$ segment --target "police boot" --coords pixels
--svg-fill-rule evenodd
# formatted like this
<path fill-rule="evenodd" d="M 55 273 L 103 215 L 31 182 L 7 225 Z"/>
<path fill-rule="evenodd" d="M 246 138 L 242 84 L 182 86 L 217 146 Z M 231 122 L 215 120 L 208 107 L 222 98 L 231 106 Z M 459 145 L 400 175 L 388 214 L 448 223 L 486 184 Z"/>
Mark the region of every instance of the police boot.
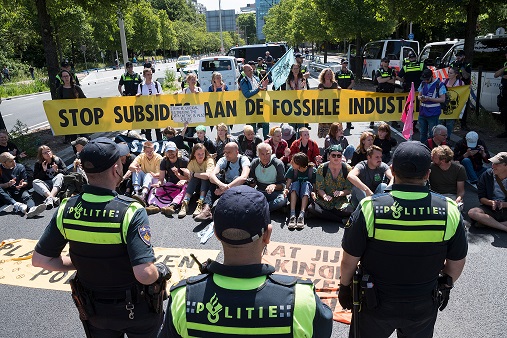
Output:
<path fill-rule="evenodd" d="M 183 218 L 187 215 L 188 209 L 188 201 L 186 200 L 184 200 L 181 205 L 181 208 L 178 214 L 178 218 Z"/>
<path fill-rule="evenodd" d="M 200 214 L 199 214 L 193 219 L 199 222 L 208 221 L 208 220 L 212 220 L 212 215 L 210 206 L 208 204 L 204 204 L 203 208 Z"/>

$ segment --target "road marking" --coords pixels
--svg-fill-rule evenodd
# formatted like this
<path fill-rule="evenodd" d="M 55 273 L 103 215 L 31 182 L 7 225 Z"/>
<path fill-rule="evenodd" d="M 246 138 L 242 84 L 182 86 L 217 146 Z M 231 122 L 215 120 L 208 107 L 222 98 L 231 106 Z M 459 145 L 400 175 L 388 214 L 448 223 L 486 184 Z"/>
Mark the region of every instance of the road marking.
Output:
<path fill-rule="evenodd" d="M 26 100 L 29 101 L 27 100 L 32 100 L 36 98 L 34 97 L 28 97 L 24 99 Z"/>
<path fill-rule="evenodd" d="M 14 114 L 4 114 L 6 115 L 1 115 L 4 117 L 12 116 Z"/>

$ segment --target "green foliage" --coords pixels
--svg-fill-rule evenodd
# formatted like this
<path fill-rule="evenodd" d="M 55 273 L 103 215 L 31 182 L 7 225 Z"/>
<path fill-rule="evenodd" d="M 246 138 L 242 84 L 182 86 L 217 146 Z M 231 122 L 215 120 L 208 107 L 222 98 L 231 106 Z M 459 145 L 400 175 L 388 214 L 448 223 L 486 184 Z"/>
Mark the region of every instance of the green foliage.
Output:
<path fill-rule="evenodd" d="M 131 12 L 125 16 L 125 21 L 128 22 L 132 29 L 127 32 L 127 41 L 130 48 L 143 52 L 146 51 L 153 51 L 159 48 L 162 38 L 160 31 L 160 19 L 149 4 L 148 1 L 143 0 L 132 6 Z"/>
<path fill-rule="evenodd" d="M 247 13 L 245 14 L 239 14 L 237 17 L 237 26 L 242 36 L 246 37 L 247 43 L 252 44 L 259 43 L 256 34 L 256 20 L 255 13 Z"/>
<path fill-rule="evenodd" d="M 40 141 L 38 138 L 35 138 L 29 133 L 28 126 L 19 120 L 17 120 L 14 126 L 9 132 L 9 136 L 11 141 L 17 145 L 17 147 L 26 153 L 28 157 L 33 157 L 36 155 L 37 151 Z"/>
<path fill-rule="evenodd" d="M 178 87 L 176 83 L 177 80 L 175 71 L 168 69 L 167 68 L 164 75 L 165 75 L 162 85 L 162 86 L 164 90 L 174 91 L 178 90 Z"/>
<path fill-rule="evenodd" d="M 4 98 L 9 97 L 29 94 L 49 91 L 49 85 L 47 79 L 37 78 L 34 80 L 29 80 L 22 82 L 7 82 L 0 85 L 0 97 Z"/>

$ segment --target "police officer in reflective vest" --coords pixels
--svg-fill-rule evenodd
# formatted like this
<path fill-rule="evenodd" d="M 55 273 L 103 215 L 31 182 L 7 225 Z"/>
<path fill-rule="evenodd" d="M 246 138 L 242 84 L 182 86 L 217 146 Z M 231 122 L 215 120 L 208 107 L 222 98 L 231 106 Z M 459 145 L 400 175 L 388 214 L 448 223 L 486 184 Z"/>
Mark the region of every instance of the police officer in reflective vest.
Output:
<path fill-rule="evenodd" d="M 126 62 L 126 71 L 120 78 L 118 86 L 118 90 L 122 96 L 134 96 L 137 94 L 138 86 L 142 81 L 141 76 L 133 71 L 133 66 L 132 62 Z M 122 92 L 122 85 L 125 88 Z"/>
<path fill-rule="evenodd" d="M 507 60 L 502 68 L 498 69 L 494 74 L 495 78 L 501 77 L 500 93 L 497 98 L 497 103 L 501 113 L 501 118 L 503 119 L 504 127 L 504 132 L 500 133 L 495 137 L 502 138 L 507 138 Z M 507 47 L 503 51 L 507 59 Z"/>
<path fill-rule="evenodd" d="M 421 76 L 423 71 L 425 67 L 423 62 L 417 62 L 417 55 L 411 50 L 408 55 L 408 62 L 404 62 L 404 64 L 402 68 L 397 75 L 397 79 L 403 82 L 403 92 L 409 92 L 411 88 L 411 83 L 414 83 L 414 87 L 417 91 L 421 82 Z"/>
<path fill-rule="evenodd" d="M 52 271 L 65 271 L 78 270 L 75 279 L 71 280 L 72 296 L 79 312 L 87 337 L 121 337 L 126 334 L 130 337 L 156 337 L 163 320 L 163 300 L 165 293 L 165 283 L 170 274 L 169 269 L 161 263 L 154 264 L 155 258 L 151 242 L 150 227 L 145 209 L 134 200 L 124 196 L 117 195 L 114 190 L 122 178 L 122 163 L 120 159 L 119 146 L 107 138 L 101 137 L 89 142 L 80 153 L 81 164 L 87 175 L 90 184 L 85 186 L 83 194 L 63 200 L 36 246 L 32 261 L 32 265 Z M 60 254 L 68 242 L 70 256 Z"/>
<path fill-rule="evenodd" d="M 341 62 L 341 67 L 335 74 L 335 79 L 338 83 L 339 87 L 343 89 L 351 89 L 353 88 L 355 84 L 355 79 L 354 74 L 349 68 L 348 70 L 348 65 L 349 63 L 347 59 L 342 59 Z M 354 129 L 351 122 L 347 122 L 347 129 Z"/>
<path fill-rule="evenodd" d="M 74 84 L 79 86 L 80 84 L 78 78 L 71 70 L 72 68 L 70 63 L 66 60 L 65 60 L 61 62 L 61 71 L 56 75 L 55 82 L 55 88 L 57 88 L 63 85 L 63 81 L 60 76 L 62 70 L 65 70 L 69 72 L 74 79 Z"/>
<path fill-rule="evenodd" d="M 393 154 L 392 171 L 395 180 L 391 192 L 371 196 L 362 200 L 347 224 L 342 243 L 344 252 L 341 267 L 341 279 L 339 289 L 339 302 L 345 308 L 352 308 L 352 280 L 358 264 L 361 264 L 362 275 L 359 279 L 361 304 L 357 317 L 353 316 L 352 322 L 358 321 L 360 338 L 388 338 L 396 329 L 399 337 L 432 337 L 438 309 L 443 310 L 447 304 L 451 288 L 462 272 L 467 252 L 467 241 L 462 218 L 455 201 L 430 191 L 425 183 L 429 179 L 431 158 L 429 149 L 420 142 L 410 141 L 400 144 Z M 351 329 L 349 337 L 355 337 Z"/>
<path fill-rule="evenodd" d="M 394 93 L 395 89 L 396 72 L 393 68 L 389 67 L 390 59 L 384 56 L 381 60 L 380 68 L 376 71 L 375 75 L 375 79 L 377 84 L 376 92 L 389 93 Z M 370 128 L 374 128 L 374 121 L 370 121 Z M 393 121 L 392 124 L 393 127 L 397 127 L 398 125 L 396 121 Z"/>
<path fill-rule="evenodd" d="M 207 273 L 182 281 L 171 289 L 166 317 L 159 338 L 168 337 L 205 337 L 209 338 L 222 337 L 330 337 L 332 330 L 332 314 L 330 309 L 320 301 L 314 290 L 312 282 L 299 280 L 293 277 L 273 274 L 275 267 L 265 264 L 261 264 L 263 251 L 270 240 L 272 229 L 268 204 L 263 194 L 248 186 L 242 185 L 227 190 L 217 204 L 214 216 L 215 234 L 222 244 L 224 252 L 224 263 L 212 262 L 207 265 Z"/>

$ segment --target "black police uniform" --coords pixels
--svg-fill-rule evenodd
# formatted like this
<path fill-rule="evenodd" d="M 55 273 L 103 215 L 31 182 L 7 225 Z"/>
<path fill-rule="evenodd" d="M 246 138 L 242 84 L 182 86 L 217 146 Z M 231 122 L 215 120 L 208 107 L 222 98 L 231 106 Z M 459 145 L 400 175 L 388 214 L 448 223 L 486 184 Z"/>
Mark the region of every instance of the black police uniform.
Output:
<path fill-rule="evenodd" d="M 60 76 L 60 74 L 57 74 L 55 80 L 55 88 L 57 88 L 63 85 L 63 81 Z M 80 84 L 77 75 L 71 72 L 69 72 L 74 79 L 74 84 L 79 86 Z"/>
<path fill-rule="evenodd" d="M 134 96 L 137 94 L 138 86 L 142 83 L 142 79 L 138 73 L 129 74 L 128 71 L 121 76 L 119 81 L 119 85 L 124 87 L 123 95 L 126 96 Z"/>
<path fill-rule="evenodd" d="M 498 98 L 498 104 L 504 124 L 505 132 L 499 135 L 499 136 L 503 137 L 507 137 L 507 80 L 503 77 L 507 75 L 507 70 L 504 70 L 504 72 L 502 75 L 501 81 L 500 94 Z M 507 62 L 505 62 L 503 67 L 507 67 Z M 506 49 L 506 53 L 507 55 L 507 51 Z"/>
<path fill-rule="evenodd" d="M 172 337 L 205 337 L 209 338 L 228 337 L 330 337 L 332 330 L 332 311 L 319 300 L 310 281 L 302 281 L 290 276 L 274 275 L 274 267 L 266 264 L 259 264 L 240 266 L 227 266 L 213 261 L 207 268 L 209 273 L 187 279 L 172 287 L 166 317 L 159 338 Z M 307 303 L 315 302 L 315 306 L 300 306 Z"/>
<path fill-rule="evenodd" d="M 376 72 L 375 76 L 376 78 L 380 77 L 385 78 L 393 78 L 397 75 L 396 74 L 394 69 L 390 67 L 386 70 L 382 67 L 380 67 Z M 390 93 L 394 93 L 395 89 L 395 85 L 391 83 L 378 83 L 376 91 L 379 92 Z"/>
<path fill-rule="evenodd" d="M 69 243 L 69 251 L 72 262 L 77 270 L 77 277 L 84 289 L 85 298 L 92 304 L 87 309 L 90 318 L 85 324 L 92 336 L 110 336 L 112 331 L 118 334 L 125 333 L 130 337 L 155 337 L 163 319 L 163 311 L 157 314 L 151 308 L 144 291 L 145 287 L 136 280 L 132 267 L 137 265 L 156 261 L 150 239 L 150 227 L 145 209 L 132 199 L 118 195 L 110 190 L 88 185 L 84 185 L 84 194 L 75 196 L 63 201 L 36 246 L 35 251 L 47 257 L 59 257 L 65 245 Z"/>
<path fill-rule="evenodd" d="M 389 337 L 394 329 L 403 328 L 402 335 L 409 337 L 431 337 L 436 319 L 439 302 L 435 295 L 437 284 L 437 279 L 446 259 L 461 260 L 467 255 L 467 242 L 462 219 L 455 202 L 439 194 L 431 193 L 427 187 L 423 186 L 394 184 L 391 192 L 364 198 L 350 219 L 344 234 L 342 247 L 350 255 L 360 257 L 364 275 L 369 275 L 373 288 L 367 288 L 358 317 L 360 336 L 364 338 L 374 337 L 378 338 Z M 353 329 L 348 336 L 353 337 Z"/>
<path fill-rule="evenodd" d="M 403 84 L 403 92 L 409 92 L 411 88 L 411 83 L 413 83 L 416 91 L 420 87 L 422 73 L 425 67 L 423 62 L 411 62 L 410 60 L 404 64 L 402 68 L 398 74 L 399 77 L 404 79 Z"/>
<path fill-rule="evenodd" d="M 451 68 L 455 68 L 454 67 L 458 68 L 461 76 L 461 78 L 465 85 L 470 85 L 471 83 L 471 72 L 472 72 L 470 63 L 468 63 L 465 61 L 461 61 L 461 62 L 456 59 L 450 65 Z M 466 103 L 464 111 L 460 121 L 462 131 L 463 130 L 468 130 L 467 123 L 467 119 L 470 102 L 470 101 L 469 97 Z M 470 74 L 470 78 L 466 79 L 462 76 L 462 71 L 464 68 L 466 72 Z"/>
<path fill-rule="evenodd" d="M 341 69 L 336 72 L 335 76 L 335 80 L 337 81 L 339 86 L 343 89 L 347 89 L 350 85 L 352 81 L 353 79 L 354 81 L 354 76 L 353 72 L 349 69 L 345 70 L 347 71 L 342 71 L 342 69 Z"/>

